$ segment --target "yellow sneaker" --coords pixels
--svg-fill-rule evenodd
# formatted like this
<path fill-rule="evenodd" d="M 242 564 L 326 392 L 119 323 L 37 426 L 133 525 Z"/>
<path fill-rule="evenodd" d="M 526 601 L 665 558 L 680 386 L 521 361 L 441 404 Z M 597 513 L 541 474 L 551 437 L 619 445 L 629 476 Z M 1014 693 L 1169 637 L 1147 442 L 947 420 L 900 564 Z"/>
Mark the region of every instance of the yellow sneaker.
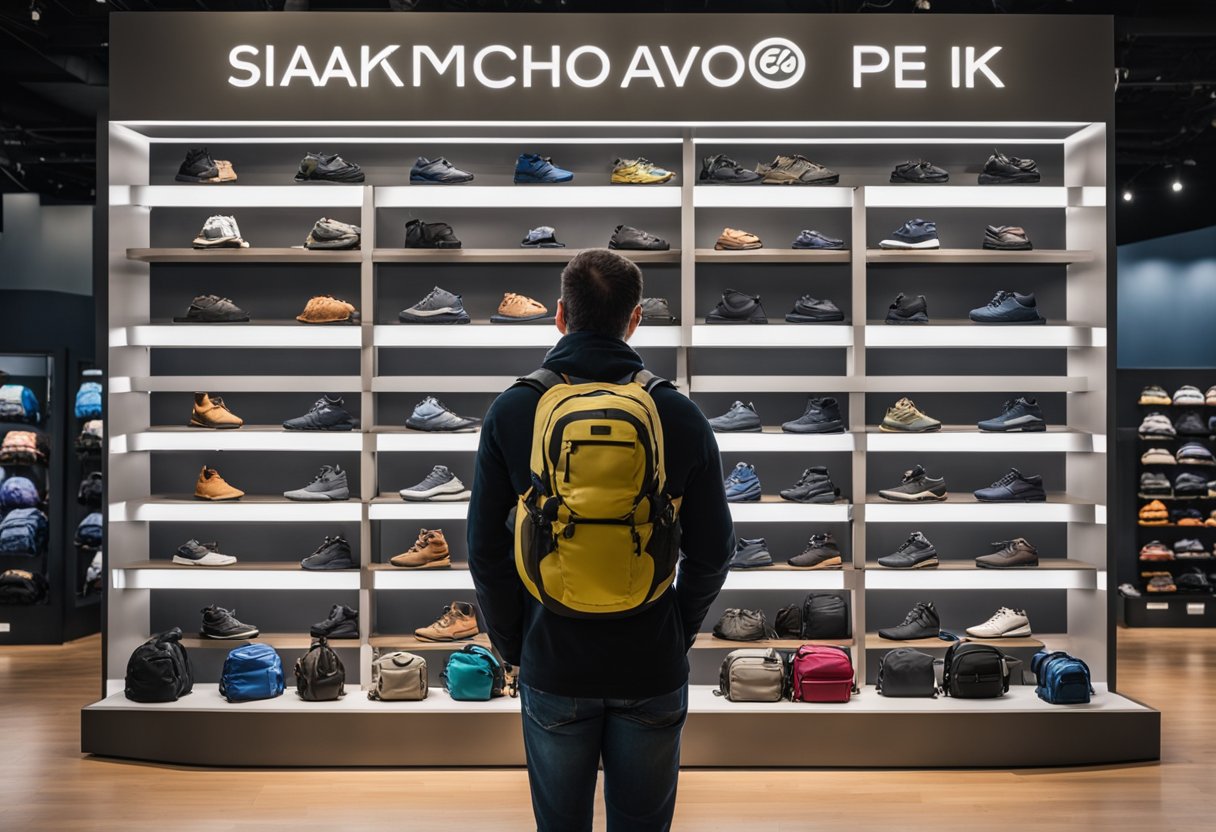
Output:
<path fill-rule="evenodd" d="M 664 183 L 672 179 L 675 173 L 656 166 L 647 159 L 640 157 L 634 160 L 620 159 L 615 160 L 611 180 L 612 184 L 657 184 Z"/>

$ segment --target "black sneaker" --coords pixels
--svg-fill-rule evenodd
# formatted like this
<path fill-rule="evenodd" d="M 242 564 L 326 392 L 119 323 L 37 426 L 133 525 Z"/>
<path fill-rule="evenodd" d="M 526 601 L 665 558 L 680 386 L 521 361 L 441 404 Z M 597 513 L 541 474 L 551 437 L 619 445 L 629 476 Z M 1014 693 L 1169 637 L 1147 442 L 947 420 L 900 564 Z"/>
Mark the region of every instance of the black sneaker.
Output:
<path fill-rule="evenodd" d="M 355 565 L 349 544 L 341 535 L 332 537 L 326 536 L 321 544 L 312 554 L 301 560 L 301 567 L 306 570 L 315 571 L 322 571 L 354 568 Z"/>
<path fill-rule="evenodd" d="M 1207 477 L 1189 472 L 1183 472 L 1178 475 L 1173 484 L 1174 496 L 1179 499 L 1207 498 L 1209 489 Z M 1160 475 L 1164 480 L 1164 475 Z"/>
<path fill-rule="evenodd" d="M 641 324 L 672 324 L 678 320 L 673 314 L 666 298 L 643 298 L 640 303 L 642 310 Z"/>
<path fill-rule="evenodd" d="M 743 569 L 767 567 L 774 564 L 764 538 L 749 539 L 737 538 L 735 552 L 729 564 L 729 569 Z"/>
<path fill-rule="evenodd" d="M 828 469 L 823 466 L 815 466 L 804 470 L 803 474 L 793 487 L 780 491 L 780 498 L 793 502 L 825 504 L 834 502 L 840 497 L 840 489 L 832 482 Z"/>
<path fill-rule="evenodd" d="M 936 222 L 916 218 L 907 221 L 889 237 L 880 241 L 878 246 L 882 249 L 905 249 L 920 250 L 939 249 L 940 245 Z"/>
<path fill-rule="evenodd" d="M 174 322 L 195 323 L 216 323 L 247 322 L 251 319 L 248 314 L 229 299 L 213 295 L 197 296 L 192 301 L 185 315 L 172 318 Z"/>
<path fill-rule="evenodd" d="M 713 311 L 706 316 L 706 323 L 767 324 L 767 318 L 760 301 L 760 297 L 748 295 L 733 289 L 728 289 Z"/>
<path fill-rule="evenodd" d="M 186 155 L 174 179 L 179 182 L 207 182 L 219 176 L 218 167 L 206 148 L 192 148 L 187 150 Z"/>
<path fill-rule="evenodd" d="M 981 421 L 976 424 L 981 431 L 996 432 L 1040 432 L 1046 430 L 1046 422 L 1036 398 L 1019 397 L 1005 402 L 1000 415 L 991 419 Z"/>
<path fill-rule="evenodd" d="M 475 430 L 481 420 L 473 417 L 463 417 L 456 414 L 432 396 L 428 396 L 416 405 L 411 415 L 406 419 L 406 427 L 411 429 L 435 432 L 465 432 Z"/>
<path fill-rule="evenodd" d="M 845 431 L 838 401 L 832 397 L 809 397 L 804 414 L 797 419 L 783 423 L 782 430 L 786 432 L 806 434 L 837 433 Z"/>
<path fill-rule="evenodd" d="M 520 244 L 520 248 L 562 248 L 566 245 L 558 241 L 555 235 L 555 228 L 548 226 L 540 226 L 530 230 Z"/>
<path fill-rule="evenodd" d="M 670 244 L 665 240 L 647 232 L 627 225 L 617 225 L 607 247 L 614 250 L 633 250 L 666 251 L 670 249 Z"/>
<path fill-rule="evenodd" d="M 703 166 L 699 176 L 700 182 L 708 184 L 756 184 L 762 179 L 761 174 L 754 171 L 745 169 L 734 160 L 722 154 L 703 158 Z"/>
<path fill-rule="evenodd" d="M 818 300 L 808 294 L 802 296 L 796 301 L 792 310 L 785 315 L 785 321 L 792 323 L 808 323 L 839 322 L 844 320 L 843 312 L 829 299 Z"/>
<path fill-rule="evenodd" d="M 212 605 L 201 610 L 203 617 L 200 635 L 205 638 L 216 639 L 244 639 L 255 638 L 260 634 L 257 627 L 240 622 L 235 616 L 235 610 L 230 611 L 218 606 Z"/>
<path fill-rule="evenodd" d="M 904 543 L 900 545 L 894 553 L 878 558 L 878 564 L 883 567 L 890 568 L 916 568 L 937 567 L 939 563 L 936 550 L 932 543 L 920 532 L 916 531 L 911 534 Z"/>
<path fill-rule="evenodd" d="M 913 162 L 909 161 L 901 163 L 895 166 L 890 175 L 890 182 L 897 183 L 939 184 L 948 182 L 949 176 L 947 171 L 924 160 Z"/>
<path fill-rule="evenodd" d="M 790 247 L 799 250 L 839 250 L 845 248 L 843 240 L 829 237 L 815 230 L 802 229 Z"/>
<path fill-rule="evenodd" d="M 761 432 L 762 424 L 754 405 L 750 402 L 735 401 L 727 413 L 720 416 L 709 418 L 708 421 L 713 431 L 721 433 L 734 432 Z"/>
<path fill-rule="evenodd" d="M 1141 473 L 1137 496 L 1143 499 L 1153 499 L 1163 497 L 1168 498 L 1174 496 L 1174 490 L 1171 481 L 1164 474 L 1146 471 Z"/>
<path fill-rule="evenodd" d="M 460 240 L 455 237 L 452 227 L 448 224 L 443 222 L 427 223 L 417 219 L 407 221 L 405 228 L 405 237 L 404 248 L 460 249 L 462 245 Z"/>
<path fill-rule="evenodd" d="M 908 502 L 937 501 L 943 501 L 947 499 L 947 491 L 944 479 L 940 477 L 936 478 L 930 477 L 922 466 L 918 464 L 910 470 L 905 472 L 901 484 L 893 488 L 878 490 L 878 496 L 891 501 Z"/>
<path fill-rule="evenodd" d="M 1174 424 L 1177 436 L 1207 436 L 1210 432 L 1202 417 L 1196 411 L 1188 411 L 1176 420 Z"/>
<path fill-rule="evenodd" d="M 974 495 L 977 500 L 983 502 L 1046 502 L 1046 495 L 1040 475 L 1026 476 L 1015 468 L 1011 468 L 1009 472 L 988 487 L 975 490 Z"/>
<path fill-rule="evenodd" d="M 878 634 L 881 638 L 892 640 L 910 640 L 926 638 L 937 638 L 940 634 L 940 619 L 933 602 L 918 602 L 907 615 L 902 623 L 894 627 L 879 629 Z"/>
<path fill-rule="evenodd" d="M 803 569 L 829 569 L 842 567 L 842 557 L 838 546 L 831 533 L 824 534 L 813 534 L 803 552 L 787 560 L 790 566 Z"/>
<path fill-rule="evenodd" d="M 978 184 L 1027 184 L 1040 182 L 1040 175 L 1035 160 L 1006 156 L 998 150 L 994 150 L 978 177 Z"/>
<path fill-rule="evenodd" d="M 901 292 L 890 305 L 885 323 L 898 325 L 928 323 L 929 319 L 927 313 L 927 302 L 925 296 L 919 295 L 914 298 L 909 298 Z"/>
<path fill-rule="evenodd" d="M 315 181 L 322 181 L 351 184 L 364 182 L 364 173 L 357 164 L 349 163 L 336 154 L 327 155 L 315 153 L 307 153 L 300 163 L 299 168 L 294 178 L 296 182 Z"/>
<path fill-rule="evenodd" d="M 455 168 L 445 157 L 438 157 L 434 160 L 419 156 L 411 169 L 410 176 L 410 182 L 416 184 L 457 184 L 469 182 L 474 180 L 474 174 Z"/>
<path fill-rule="evenodd" d="M 399 312 L 399 322 L 415 324 L 465 324 L 470 322 L 470 317 L 464 307 L 461 295 L 451 293 L 437 286 L 422 299 L 414 305 Z"/>
<path fill-rule="evenodd" d="M 358 611 L 348 606 L 334 604 L 326 620 L 310 625 L 310 637 L 324 637 L 330 639 L 358 639 Z"/>
<path fill-rule="evenodd" d="M 288 430 L 351 431 L 357 426 L 354 418 L 343 409 L 344 399 L 340 396 L 329 394 L 317 400 L 309 412 L 301 416 L 286 420 L 281 425 Z"/>

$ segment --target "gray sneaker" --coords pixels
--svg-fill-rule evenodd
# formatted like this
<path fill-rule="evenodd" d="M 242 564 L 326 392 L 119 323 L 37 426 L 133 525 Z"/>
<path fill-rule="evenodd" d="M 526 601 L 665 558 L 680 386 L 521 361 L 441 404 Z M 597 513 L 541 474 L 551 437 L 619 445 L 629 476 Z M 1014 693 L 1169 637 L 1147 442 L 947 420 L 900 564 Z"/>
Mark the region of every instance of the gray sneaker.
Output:
<path fill-rule="evenodd" d="M 943 501 L 947 499 L 947 490 L 943 477 L 932 478 L 921 465 L 917 464 L 910 470 L 904 473 L 901 484 L 892 488 L 879 490 L 878 496 L 887 500 L 903 502 Z"/>
<path fill-rule="evenodd" d="M 242 623 L 235 616 L 235 610 L 228 610 L 218 606 L 212 605 L 201 610 L 203 617 L 200 635 L 205 638 L 218 639 L 245 639 L 257 637 L 260 630 L 255 626 Z"/>
<path fill-rule="evenodd" d="M 316 250 L 328 250 L 355 249 L 359 248 L 361 241 L 361 229 L 357 226 L 344 223 L 324 216 L 316 222 L 307 237 L 304 248 Z"/>
<path fill-rule="evenodd" d="M 894 553 L 878 558 L 878 565 L 888 568 L 914 568 L 937 567 L 939 563 L 936 550 L 932 543 L 920 532 L 916 530 L 908 538 Z"/>
<path fill-rule="evenodd" d="M 421 482 L 399 491 L 400 496 L 407 501 L 459 501 L 469 499 L 470 493 L 462 482 L 445 465 L 436 465 L 428 475 Z"/>
<path fill-rule="evenodd" d="M 804 551 L 788 560 L 789 565 L 797 568 L 808 569 L 837 569 L 842 568 L 842 557 L 838 545 L 831 533 L 818 533 L 811 536 Z"/>
<path fill-rule="evenodd" d="M 980 556 L 975 559 L 977 567 L 984 568 L 1014 568 L 1037 567 L 1039 563 L 1037 549 L 1024 538 L 1018 538 L 1011 540 L 991 543 L 996 551 L 990 554 Z"/>
<path fill-rule="evenodd" d="M 463 305 L 462 296 L 454 294 L 436 286 L 420 301 L 399 313 L 399 320 L 404 323 L 443 324 L 465 324 L 470 322 L 470 318 Z"/>
<path fill-rule="evenodd" d="M 289 500 L 300 501 L 340 501 L 349 499 L 350 495 L 346 473 L 338 466 L 322 466 L 321 470 L 311 483 L 303 488 L 284 492 L 283 496 Z"/>
<path fill-rule="evenodd" d="M 760 432 L 762 428 L 761 421 L 754 405 L 750 402 L 746 404 L 736 400 L 727 413 L 707 420 L 714 432 Z"/>
<path fill-rule="evenodd" d="M 481 422 L 479 418 L 459 416 L 445 406 L 433 396 L 428 396 L 416 405 L 411 415 L 406 421 L 406 427 L 411 429 L 435 432 L 469 432 L 475 430 Z"/>
<path fill-rule="evenodd" d="M 355 565 L 349 544 L 341 535 L 333 537 L 326 536 L 321 544 L 312 554 L 301 560 L 301 567 L 306 570 L 317 571 L 355 568 Z"/>
<path fill-rule="evenodd" d="M 729 564 L 729 569 L 742 569 L 764 567 L 773 565 L 773 561 L 764 538 L 747 539 L 737 538 L 735 552 Z"/>

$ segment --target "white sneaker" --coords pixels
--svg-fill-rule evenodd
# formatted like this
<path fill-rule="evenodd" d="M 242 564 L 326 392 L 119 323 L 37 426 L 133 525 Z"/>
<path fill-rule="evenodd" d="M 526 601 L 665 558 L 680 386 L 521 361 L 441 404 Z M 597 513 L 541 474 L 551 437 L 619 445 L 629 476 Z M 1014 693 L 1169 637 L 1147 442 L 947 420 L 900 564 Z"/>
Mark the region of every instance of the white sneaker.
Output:
<path fill-rule="evenodd" d="M 202 544 L 196 540 L 191 539 L 178 548 L 172 559 L 174 564 L 213 567 L 219 567 L 231 565 L 237 562 L 237 557 L 222 554 L 215 550 L 216 543 Z"/>
<path fill-rule="evenodd" d="M 461 501 L 469 499 L 470 493 L 461 480 L 452 473 L 446 466 L 436 465 L 423 481 L 413 486 L 399 491 L 399 495 L 406 501 Z"/>
<path fill-rule="evenodd" d="M 1030 637 L 1031 633 L 1029 621 L 1025 611 L 1002 607 L 985 623 L 965 629 L 968 635 L 978 638 Z"/>

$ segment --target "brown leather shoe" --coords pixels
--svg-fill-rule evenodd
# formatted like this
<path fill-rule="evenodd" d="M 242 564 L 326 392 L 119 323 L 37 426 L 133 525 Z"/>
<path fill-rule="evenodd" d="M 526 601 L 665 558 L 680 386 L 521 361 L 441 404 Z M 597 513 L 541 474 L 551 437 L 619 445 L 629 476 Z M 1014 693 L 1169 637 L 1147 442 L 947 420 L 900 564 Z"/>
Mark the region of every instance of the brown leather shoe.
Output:
<path fill-rule="evenodd" d="M 212 397 L 206 392 L 194 393 L 194 403 L 189 425 L 195 427 L 214 429 L 234 429 L 242 427 L 244 421 L 229 410 L 220 396 Z"/>
<path fill-rule="evenodd" d="M 309 300 L 303 312 L 296 319 L 304 323 L 319 324 L 345 322 L 358 320 L 359 314 L 355 307 L 349 303 L 330 296 L 316 296 Z"/>
<path fill-rule="evenodd" d="M 424 641 L 445 642 L 472 638 L 480 633 L 473 604 L 455 601 L 445 607 L 440 618 L 431 625 L 415 630 L 415 637 Z"/>
<path fill-rule="evenodd" d="M 762 243 L 759 237 L 746 231 L 730 228 L 725 228 L 718 239 L 714 247 L 717 250 L 747 250 L 758 249 L 762 247 Z"/>
<path fill-rule="evenodd" d="M 215 469 L 205 466 L 202 469 L 196 484 L 195 498 L 215 501 L 234 500 L 244 496 L 244 492 L 228 484 L 218 473 Z"/>
<path fill-rule="evenodd" d="M 216 183 L 234 181 L 238 178 L 230 161 L 222 160 L 215 160 L 218 175 L 208 180 L 211 183 Z"/>
<path fill-rule="evenodd" d="M 451 564 L 448 546 L 442 530 L 433 530 L 421 529 L 418 538 L 414 545 L 407 551 L 391 558 L 390 562 L 393 566 L 407 568 L 450 568 Z"/>
<path fill-rule="evenodd" d="M 495 315 L 491 316 L 491 323 L 505 323 L 539 321 L 547 319 L 552 320 L 553 316 L 543 304 L 529 297 L 509 292 L 504 295 Z"/>

